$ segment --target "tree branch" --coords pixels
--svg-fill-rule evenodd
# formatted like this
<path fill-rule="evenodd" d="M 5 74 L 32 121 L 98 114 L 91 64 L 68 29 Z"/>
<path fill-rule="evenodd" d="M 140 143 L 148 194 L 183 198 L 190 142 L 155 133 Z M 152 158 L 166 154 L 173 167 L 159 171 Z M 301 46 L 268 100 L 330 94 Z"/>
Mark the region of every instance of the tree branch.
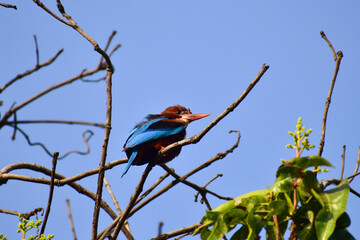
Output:
<path fill-rule="evenodd" d="M 325 39 L 334 55 L 335 64 L 335 68 L 331 84 L 329 91 L 328 96 L 326 99 L 324 111 L 323 115 L 322 126 L 321 137 L 319 147 L 318 155 L 321 156 L 322 154 L 325 142 L 325 136 L 326 126 L 327 116 L 331 100 L 331 98 L 333 91 L 335 83 L 339 69 L 343 54 L 340 50 L 335 55 L 335 50 L 323 31 L 320 32 L 320 33 L 323 39 L 324 38 Z"/>
<path fill-rule="evenodd" d="M 1 93 L 8 87 L 16 81 L 26 76 L 27 76 L 40 69 L 43 67 L 47 66 L 54 62 L 58 57 L 64 50 L 65 49 L 60 49 L 55 55 L 55 56 L 41 64 L 36 63 L 35 67 L 29 70 L 28 70 L 21 74 L 19 74 L 8 82 L 3 86 L 0 89 L 0 93 Z"/>
<path fill-rule="evenodd" d="M 207 167 L 217 160 L 225 158 L 227 154 L 232 153 L 235 148 L 237 148 L 240 140 L 240 132 L 236 131 L 238 133 L 238 137 L 236 143 L 229 149 L 222 153 L 217 154 L 206 162 L 184 175 L 180 178 L 176 179 L 160 190 L 139 204 L 130 212 L 129 217 L 130 217 L 139 210 L 153 200 L 164 193 L 177 184 L 182 181 L 201 170 Z M 230 131 L 230 132 L 234 132 L 235 131 Z M 229 200 L 231 199 L 227 199 L 225 200 Z"/>
<path fill-rule="evenodd" d="M 171 150 L 179 147 L 191 144 L 194 144 L 200 141 L 203 136 L 208 132 L 219 122 L 224 118 L 238 106 L 245 98 L 248 94 L 258 82 L 267 70 L 268 70 L 269 66 L 264 64 L 259 72 L 253 80 L 241 95 L 224 111 L 220 114 L 207 126 L 198 134 L 194 136 L 187 139 L 182 140 L 172 144 L 163 149 L 161 152 L 162 155 Z"/>
<path fill-rule="evenodd" d="M 70 225 L 74 240 L 77 240 L 77 238 L 74 225 L 71 211 L 70 204 L 70 200 L 68 199 L 66 199 L 66 201 L 68 216 Z"/>
<path fill-rule="evenodd" d="M 0 3 L 0 6 L 7 8 L 12 8 L 16 10 L 17 10 L 17 7 L 14 5 L 4 3 Z"/>
<path fill-rule="evenodd" d="M 129 202 L 126 208 L 123 212 L 123 214 L 119 215 L 113 222 L 111 225 L 106 228 L 103 232 L 99 234 L 98 239 L 103 240 L 111 230 L 115 227 L 114 234 L 116 234 L 111 237 L 117 239 L 118 229 L 122 229 L 121 228 L 127 218 L 137 199 L 143 189 L 143 186 L 145 182 L 148 175 L 154 166 L 153 163 L 149 163 L 146 168 L 142 175 L 141 179 L 136 187 L 135 191 L 131 197 Z"/>
<path fill-rule="evenodd" d="M 105 124 L 101 123 L 88 122 L 82 121 L 77 121 L 59 120 L 22 120 L 20 121 L 16 121 L 17 124 L 35 124 L 39 123 L 44 124 L 42 123 L 57 124 L 66 124 L 75 125 L 73 124 L 82 125 L 94 126 L 96 127 L 105 128 Z M 5 125 L 10 125 L 15 124 L 15 121 L 7 121 L 6 120 Z"/>
<path fill-rule="evenodd" d="M 53 195 L 54 187 L 55 172 L 56 170 L 57 161 L 59 154 L 59 152 L 54 152 L 53 156 L 52 167 L 51 175 L 50 188 L 48 201 L 47 206 L 40 233 L 40 235 L 44 234 L 45 229 L 49 215 L 51 207 Z"/>
<path fill-rule="evenodd" d="M 165 240 L 170 238 L 173 237 L 186 233 L 191 233 L 197 228 L 202 225 L 200 224 L 194 224 L 187 227 L 182 228 L 171 232 L 165 233 L 161 235 L 151 239 L 152 240 Z"/>

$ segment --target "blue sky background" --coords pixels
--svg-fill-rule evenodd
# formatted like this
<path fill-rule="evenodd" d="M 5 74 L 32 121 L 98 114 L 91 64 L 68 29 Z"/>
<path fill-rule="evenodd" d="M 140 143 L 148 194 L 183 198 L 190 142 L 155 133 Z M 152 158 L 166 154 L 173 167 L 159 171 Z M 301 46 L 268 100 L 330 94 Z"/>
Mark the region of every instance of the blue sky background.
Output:
<path fill-rule="evenodd" d="M 112 43 L 123 45 L 112 57 L 116 72 L 113 76 L 113 118 L 107 162 L 126 157 L 121 149 L 129 131 L 149 113 L 159 113 L 170 105 L 179 104 L 191 108 L 193 113 L 212 113 L 208 117 L 191 124 L 188 129 L 188 137 L 198 133 L 242 93 L 258 72 L 264 62 L 271 67 L 240 106 L 207 134 L 200 143 L 183 148 L 181 155 L 167 165 L 180 174 L 185 174 L 219 152 L 223 152 L 234 144 L 237 135 L 227 133 L 232 129 L 240 130 L 242 137 L 239 147 L 233 153 L 188 179 L 202 186 L 219 173 L 225 174 L 208 187 L 221 195 L 234 197 L 272 185 L 280 160 L 294 158 L 295 152 L 284 147 L 292 140 L 287 132 L 294 129 L 297 119 L 301 116 L 306 127 L 314 129 L 309 141 L 317 147 L 308 154 L 317 154 L 320 137 L 323 111 L 335 65 L 331 51 L 318 32 L 323 29 L 337 50 L 342 50 L 344 54 L 329 111 L 325 146 L 323 154 L 336 167 L 328 173 L 319 175 L 319 179 L 340 178 L 342 146 L 347 145 L 345 177 L 353 173 L 359 147 L 360 85 L 358 70 L 360 47 L 360 3 L 354 0 L 344 1 L 163 1 L 67 1 L 63 2 L 66 10 L 81 27 L 103 47 L 114 29 L 118 32 Z M 72 29 L 54 19 L 31 1 L 13 1 L 19 10 L 0 8 L 0 21 L 2 25 L 0 67 L 2 75 L 1 86 L 14 77 L 35 65 L 35 51 L 33 35 L 37 34 L 41 63 L 50 58 L 63 47 L 64 53 L 51 65 L 13 84 L 0 97 L 5 103 L 0 109 L 2 115 L 15 102 L 20 103 L 46 88 L 80 73 L 84 68 L 91 69 L 97 65 L 99 56 L 90 43 Z M 84 83 L 79 81 L 52 92 L 18 112 L 17 120 L 55 119 L 105 122 L 105 83 Z M 136 239 L 147 239 L 156 236 L 159 220 L 164 222 L 163 233 L 199 222 L 207 207 L 194 202 L 194 190 L 179 184 L 129 219 L 131 231 Z M 65 199 L 70 198 L 75 227 L 79 239 L 89 239 L 94 205 L 92 201 L 68 187 L 55 188 L 52 209 L 46 231 L 55 235 L 55 239 L 72 239 L 67 217 Z M 85 150 L 80 134 L 90 127 L 53 124 L 44 125 L 21 125 L 33 141 L 45 142 L 51 152 L 58 151 L 62 154 L 71 149 Z M 27 212 L 39 207 L 46 207 L 49 186 L 15 181 L 10 181 L 0 188 L 0 208 Z M 0 132 L 1 150 L 0 168 L 15 162 L 32 162 L 51 168 L 51 159 L 38 147 L 30 147 L 19 133 L 16 140 L 11 142 L 12 128 L 4 127 Z M 68 177 L 98 167 L 103 139 L 103 129 L 91 128 L 95 134 L 91 140 L 91 154 L 86 156 L 72 155 L 58 162 L 56 171 Z M 107 172 L 107 177 L 122 208 L 124 209 L 145 167 L 132 167 L 125 177 L 120 178 L 125 166 L 121 165 Z M 356 238 L 360 237 L 359 199 L 350 193 L 347 211 L 353 221 L 349 229 Z M 19 239 L 16 217 L 0 214 L 1 230 L 11 239 Z M 97 175 L 79 183 L 96 193 Z M 165 172 L 157 166 L 149 175 L 147 187 Z M 99 232 L 112 221 L 103 211 L 100 217 Z M 215 207 L 224 202 L 208 195 L 211 205 Z M 360 179 L 356 178 L 350 186 L 360 192 Z M 13 173 L 44 177 L 40 174 L 27 171 L 17 171 Z M 56 1 L 45 1 L 46 5 L 56 13 Z M 104 199 L 113 207 L 108 193 L 104 189 Z M 90 79 L 95 79 L 104 76 L 103 72 Z M 173 180 L 169 178 L 162 186 Z"/>

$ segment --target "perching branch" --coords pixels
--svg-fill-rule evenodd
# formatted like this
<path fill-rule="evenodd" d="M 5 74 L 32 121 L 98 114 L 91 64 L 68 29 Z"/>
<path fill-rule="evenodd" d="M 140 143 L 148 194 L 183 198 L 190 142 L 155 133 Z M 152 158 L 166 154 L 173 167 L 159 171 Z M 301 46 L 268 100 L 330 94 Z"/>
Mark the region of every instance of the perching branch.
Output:
<path fill-rule="evenodd" d="M 180 182 L 184 180 L 201 170 L 209 166 L 217 160 L 225 158 L 227 154 L 232 153 L 235 148 L 237 148 L 240 140 L 240 132 L 236 131 L 238 133 L 238 137 L 236 143 L 229 149 L 222 153 L 218 153 L 213 157 L 211 158 L 206 162 L 184 175 L 178 179 L 176 179 L 160 190 L 139 204 L 130 212 L 129 217 L 130 217 L 139 210 L 153 200 L 167 191 L 174 186 Z M 229 133 L 234 132 L 234 131 L 229 131 L 231 132 Z M 224 199 L 227 200 L 231 200 L 229 199 Z"/>
<path fill-rule="evenodd" d="M 340 51 L 338 51 L 335 55 L 335 50 L 323 31 L 320 31 L 321 37 L 325 39 L 325 40 L 328 44 L 330 48 L 333 53 L 335 62 L 335 68 L 328 96 L 326 99 L 324 111 L 323 115 L 322 126 L 321 137 L 319 147 L 318 155 L 321 156 L 322 154 L 325 142 L 325 138 L 326 124 L 328 112 L 334 87 L 337 76 L 342 58 L 344 54 Z"/>
<path fill-rule="evenodd" d="M 227 107 L 227 109 L 220 114 L 207 126 L 198 134 L 193 136 L 193 137 L 179 141 L 168 146 L 161 151 L 161 154 L 164 154 L 169 151 L 176 148 L 187 145 L 192 144 L 194 144 L 200 141 L 203 136 L 208 132 L 219 122 L 224 118 L 238 106 L 245 98 L 261 78 L 268 69 L 270 67 L 267 65 L 263 64 L 262 68 L 253 80 L 241 95 L 231 104 Z"/>

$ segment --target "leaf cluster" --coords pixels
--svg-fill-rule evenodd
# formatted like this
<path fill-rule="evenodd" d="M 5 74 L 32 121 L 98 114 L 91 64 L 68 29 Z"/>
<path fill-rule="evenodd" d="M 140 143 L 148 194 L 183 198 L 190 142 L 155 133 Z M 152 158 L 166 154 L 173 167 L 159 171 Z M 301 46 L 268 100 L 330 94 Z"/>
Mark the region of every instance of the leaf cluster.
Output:
<path fill-rule="evenodd" d="M 284 234 L 290 225 L 291 234 L 290 239 L 310 240 L 315 239 L 334 239 L 351 240 L 355 238 L 346 230 L 350 223 L 350 219 L 345 210 L 350 189 L 348 179 L 343 180 L 338 186 L 325 191 L 317 179 L 317 173 L 320 166 L 332 167 L 331 163 L 319 156 L 300 157 L 303 150 L 308 150 L 314 147 L 307 139 L 312 130 L 306 131 L 299 118 L 295 132 L 289 132 L 295 142 L 287 147 L 296 149 L 296 157 L 285 162 L 277 169 L 275 182 L 265 190 L 251 192 L 224 203 L 211 211 L 207 211 L 201 221 L 202 225 L 195 230 L 194 234 L 200 233 L 201 239 L 214 240 L 223 238 L 225 234 L 232 230 L 237 229 L 230 240 L 259 239 L 260 232 L 265 229 L 267 239 L 284 239 Z M 308 170 L 311 166 L 315 170 Z"/>
<path fill-rule="evenodd" d="M 39 231 L 39 227 L 41 226 L 42 222 L 42 220 L 38 220 L 35 222 L 32 220 L 30 221 L 21 216 L 21 214 L 19 214 L 19 221 L 18 228 L 17 232 L 20 233 L 21 231 L 22 235 L 22 240 L 25 240 L 25 233 L 33 229 L 37 232 Z M 27 239 L 28 240 L 50 240 L 55 237 L 54 236 L 53 234 L 47 234 L 49 235 L 41 234 L 42 235 L 36 234 L 36 236 L 34 236 L 30 235 Z M 9 240 L 1 233 L 0 235 L 0 239 L 3 240 Z"/>

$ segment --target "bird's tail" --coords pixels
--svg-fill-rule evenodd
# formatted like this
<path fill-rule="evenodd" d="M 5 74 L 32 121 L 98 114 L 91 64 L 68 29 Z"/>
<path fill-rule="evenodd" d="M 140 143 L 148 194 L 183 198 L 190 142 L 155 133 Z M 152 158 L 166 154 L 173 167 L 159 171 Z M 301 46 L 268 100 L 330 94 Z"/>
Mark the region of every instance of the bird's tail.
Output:
<path fill-rule="evenodd" d="M 128 160 L 127 166 L 126 167 L 121 177 L 122 178 L 127 172 L 132 164 L 132 163 L 136 157 L 138 153 L 138 149 L 135 150 L 135 148 L 131 155 L 129 159 Z"/>

